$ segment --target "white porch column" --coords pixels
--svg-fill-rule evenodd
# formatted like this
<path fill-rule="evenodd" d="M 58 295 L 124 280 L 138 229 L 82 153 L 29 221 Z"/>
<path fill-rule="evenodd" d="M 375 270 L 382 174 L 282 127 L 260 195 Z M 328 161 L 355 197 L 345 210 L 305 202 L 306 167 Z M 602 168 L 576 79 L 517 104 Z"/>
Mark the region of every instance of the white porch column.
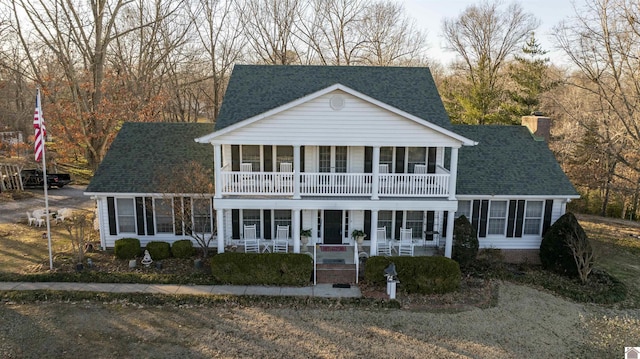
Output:
<path fill-rule="evenodd" d="M 455 212 L 453 211 L 448 211 L 447 216 L 447 226 L 446 230 L 447 232 L 445 246 L 445 257 L 450 258 L 451 258 L 452 254 L 453 233 L 454 225 L 454 216 Z"/>
<path fill-rule="evenodd" d="M 220 253 L 224 253 L 225 240 L 224 239 L 224 224 L 223 211 L 222 209 L 218 209 L 217 211 L 216 209 L 216 219 L 217 225 L 216 223 L 217 235 L 217 252 Z"/>
<path fill-rule="evenodd" d="M 371 221 L 370 236 L 371 234 L 370 243 L 370 257 L 373 256 L 377 255 L 377 230 L 378 214 L 378 210 L 371 210 Z"/>
<path fill-rule="evenodd" d="M 296 253 L 300 253 L 300 236 L 301 214 L 301 210 L 299 209 L 295 209 L 297 210 L 293 210 L 292 226 L 293 246 L 293 252 Z"/>
<path fill-rule="evenodd" d="M 215 191 L 214 198 L 222 198 L 222 182 L 221 171 L 222 165 L 221 144 L 213 144 L 214 150 L 214 181 Z"/>
<path fill-rule="evenodd" d="M 294 145 L 293 150 L 294 182 L 294 190 L 293 199 L 300 199 L 300 189 L 301 157 L 301 149 L 300 145 Z M 298 237 L 299 239 L 299 232 Z M 299 215 L 299 210 L 298 213 Z M 295 227 L 298 228 L 300 227 Z"/>
<path fill-rule="evenodd" d="M 379 186 L 379 168 L 380 150 L 380 146 L 374 146 L 372 153 L 372 193 L 371 200 L 379 200 L 378 194 Z"/>
<path fill-rule="evenodd" d="M 456 200 L 456 187 L 457 177 L 458 155 L 458 148 L 452 148 L 451 151 L 450 169 L 449 190 L 449 200 Z"/>

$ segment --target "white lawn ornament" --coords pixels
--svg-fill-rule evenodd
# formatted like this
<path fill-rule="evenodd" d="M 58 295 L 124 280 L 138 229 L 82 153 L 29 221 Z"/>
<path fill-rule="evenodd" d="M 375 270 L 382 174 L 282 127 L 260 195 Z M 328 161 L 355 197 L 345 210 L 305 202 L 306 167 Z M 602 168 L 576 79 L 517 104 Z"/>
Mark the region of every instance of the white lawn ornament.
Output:
<path fill-rule="evenodd" d="M 149 267 L 153 261 L 148 250 L 145 250 L 143 260 L 142 258 L 141 262 L 145 267 Z"/>

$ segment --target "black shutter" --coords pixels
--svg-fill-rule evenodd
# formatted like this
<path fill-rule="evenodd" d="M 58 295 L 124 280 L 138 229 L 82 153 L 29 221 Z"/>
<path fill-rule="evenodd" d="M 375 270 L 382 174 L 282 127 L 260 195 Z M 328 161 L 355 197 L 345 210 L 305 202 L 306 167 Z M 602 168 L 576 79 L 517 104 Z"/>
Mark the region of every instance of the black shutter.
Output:
<path fill-rule="evenodd" d="M 271 232 L 271 210 L 263 210 L 263 214 L 264 222 L 263 221 L 264 228 L 264 232 L 262 236 L 265 239 L 272 239 Z"/>
<path fill-rule="evenodd" d="M 373 148 L 371 147 L 365 147 L 364 158 L 364 173 L 372 173 L 372 162 Z"/>
<path fill-rule="evenodd" d="M 193 223 L 192 222 L 192 213 L 191 198 L 189 197 L 184 197 L 184 209 L 183 207 L 185 230 L 185 234 L 190 235 L 192 234 Z"/>
<path fill-rule="evenodd" d="M 107 208 L 108 214 L 109 230 L 109 234 L 112 235 L 117 235 L 117 226 L 116 221 L 115 208 L 114 197 L 107 197 Z"/>
<path fill-rule="evenodd" d="M 143 198 L 141 197 L 135 197 L 136 214 L 137 232 L 138 235 L 145 235 L 144 218 L 145 214 L 144 211 Z"/>
<path fill-rule="evenodd" d="M 403 212 L 401 211 L 395 211 L 396 218 L 395 219 L 395 238 L 398 239 L 400 238 L 400 228 L 402 227 L 403 219 Z"/>
<path fill-rule="evenodd" d="M 427 173 L 435 173 L 436 171 L 436 156 L 437 152 L 435 147 L 428 147 L 428 156 L 427 169 Z"/>
<path fill-rule="evenodd" d="M 482 200 L 481 203 L 480 216 L 480 220 L 479 222 L 480 228 L 478 237 L 485 238 L 487 233 L 488 215 L 489 200 Z"/>
<path fill-rule="evenodd" d="M 405 171 L 405 148 L 403 147 L 396 147 L 396 158 L 395 169 L 394 173 L 404 173 Z"/>
<path fill-rule="evenodd" d="M 150 235 L 154 235 L 155 233 L 154 227 L 153 206 L 153 202 L 151 197 L 145 197 L 145 209 L 147 228 L 147 234 Z"/>
<path fill-rule="evenodd" d="M 268 145 L 264 145 L 263 148 L 263 164 L 264 172 L 274 172 L 273 169 L 273 155 L 272 146 Z"/>
<path fill-rule="evenodd" d="M 235 239 L 239 239 L 240 237 L 240 221 L 239 210 L 237 209 L 232 209 L 232 238 Z"/>
<path fill-rule="evenodd" d="M 183 217 L 182 212 L 183 208 L 182 207 L 181 198 L 179 197 L 174 197 L 173 200 L 173 206 L 175 214 L 174 217 L 174 222 L 175 234 L 178 235 L 182 235 L 183 233 L 183 226 L 182 219 Z"/>
<path fill-rule="evenodd" d="M 364 230 L 366 237 L 366 238 L 371 239 L 371 211 L 369 210 L 365 210 L 364 223 Z"/>
<path fill-rule="evenodd" d="M 231 145 L 232 168 L 232 171 L 240 171 L 240 146 L 238 145 Z"/>
<path fill-rule="evenodd" d="M 514 236 L 517 237 L 522 237 L 523 231 L 524 212 L 525 204 L 525 200 L 518 200 L 517 206 L 516 223 Z"/>
<path fill-rule="evenodd" d="M 434 233 L 433 235 L 435 220 L 435 212 L 433 211 L 427 211 L 426 226 L 426 230 L 427 232 L 431 232 L 430 234 L 426 234 L 426 240 L 430 241 L 434 240 Z"/>
<path fill-rule="evenodd" d="M 544 217 L 543 222 L 543 226 L 542 235 L 544 236 L 549 228 L 551 224 L 551 220 L 553 205 L 553 200 L 546 200 L 545 203 Z"/>
<path fill-rule="evenodd" d="M 439 238 L 445 238 L 447 234 L 448 220 L 448 211 L 444 211 L 443 214 L 444 215 L 443 220 L 443 225 L 441 233 L 442 233 L 441 237 Z"/>
<path fill-rule="evenodd" d="M 301 146 L 300 149 L 300 170 L 301 172 L 305 172 L 305 146 Z"/>
<path fill-rule="evenodd" d="M 480 210 L 481 200 L 473 200 L 471 224 L 476 231 L 477 236 L 479 232 Z"/>
<path fill-rule="evenodd" d="M 508 213 L 507 226 L 507 232 L 506 237 L 510 238 L 514 236 L 514 232 L 516 213 L 516 200 L 510 200 L 509 203 Z"/>

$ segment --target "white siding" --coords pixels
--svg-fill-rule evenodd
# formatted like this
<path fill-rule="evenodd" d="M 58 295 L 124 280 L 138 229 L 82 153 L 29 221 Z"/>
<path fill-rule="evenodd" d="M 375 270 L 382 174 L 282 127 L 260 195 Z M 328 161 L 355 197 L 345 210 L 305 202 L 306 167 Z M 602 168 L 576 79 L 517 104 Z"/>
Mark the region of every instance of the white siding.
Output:
<path fill-rule="evenodd" d="M 364 147 L 359 146 L 357 147 L 349 147 L 348 161 L 348 172 L 355 173 L 364 173 L 364 160 L 365 154 Z"/>
<path fill-rule="evenodd" d="M 363 210 L 352 210 L 349 214 L 350 223 L 349 224 L 349 234 L 348 232 L 349 243 L 352 243 L 351 232 L 356 229 L 365 230 L 364 225 L 364 223 L 365 215 Z M 368 239 L 370 238 L 365 238 Z"/>
<path fill-rule="evenodd" d="M 564 213 L 563 210 L 564 206 L 563 205 L 564 200 L 554 200 L 553 202 L 553 206 L 551 218 L 551 224 L 555 223 Z"/>
<path fill-rule="evenodd" d="M 347 145 L 413 146 L 459 147 L 460 142 L 427 127 L 346 93 L 336 90 L 336 91 L 319 97 L 310 101 L 242 127 L 221 136 L 216 140 L 222 143 L 257 144 Z M 340 92 L 345 99 L 345 107 L 340 110 L 333 110 L 329 104 L 330 97 Z"/>
<path fill-rule="evenodd" d="M 225 170 L 230 171 L 231 171 L 232 157 L 231 149 L 231 145 L 223 145 L 222 148 L 222 167 L 227 166 L 228 164 L 229 168 Z"/>
<path fill-rule="evenodd" d="M 318 146 L 305 146 L 305 172 L 309 172 L 311 173 L 318 172 Z"/>

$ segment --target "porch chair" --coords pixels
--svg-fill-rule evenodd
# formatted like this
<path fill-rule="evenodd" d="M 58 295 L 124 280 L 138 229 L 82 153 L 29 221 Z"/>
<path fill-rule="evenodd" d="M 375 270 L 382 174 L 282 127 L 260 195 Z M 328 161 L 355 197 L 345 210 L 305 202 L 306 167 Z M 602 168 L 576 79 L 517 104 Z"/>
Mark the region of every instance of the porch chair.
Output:
<path fill-rule="evenodd" d="M 414 254 L 414 248 L 415 244 L 414 244 L 412 236 L 412 229 L 408 228 L 409 229 L 401 228 L 400 231 L 400 240 L 398 246 L 398 256 L 406 255 L 413 256 Z"/>
<path fill-rule="evenodd" d="M 29 226 L 36 225 L 37 225 L 38 221 L 38 219 L 37 218 L 33 216 L 31 212 L 27 211 L 26 213 L 28 218 L 28 222 Z M 39 224 L 38 226 L 40 226 Z"/>
<path fill-rule="evenodd" d="M 55 220 L 56 223 L 63 222 L 66 218 L 71 216 L 71 210 L 68 208 L 63 208 L 59 210 L 58 210 L 56 215 Z"/>
<path fill-rule="evenodd" d="M 252 172 L 252 163 L 241 163 L 240 167 L 240 171 L 243 172 Z"/>
<path fill-rule="evenodd" d="M 378 227 L 377 230 L 377 239 L 376 243 L 377 253 L 379 255 L 391 256 L 392 245 L 390 240 L 386 238 L 386 227 Z"/>
<path fill-rule="evenodd" d="M 280 252 L 284 253 L 288 253 L 289 231 L 289 226 L 283 226 L 277 225 L 276 237 L 273 244 L 273 252 L 276 253 Z"/>
<path fill-rule="evenodd" d="M 251 174 L 242 174 L 240 180 L 241 178 L 241 185 L 244 192 L 251 192 L 256 191 L 256 184 L 255 177 Z M 240 171 L 244 173 L 248 173 L 253 172 L 252 163 L 240 163 Z"/>
<path fill-rule="evenodd" d="M 256 253 L 260 253 L 260 248 L 259 239 L 257 238 L 256 225 L 254 224 L 252 225 L 245 225 L 243 233 L 243 241 L 244 245 L 245 253 L 252 252 Z"/>
<path fill-rule="evenodd" d="M 419 174 L 425 174 L 427 173 L 426 166 L 427 165 L 417 164 L 415 165 L 414 166 L 414 173 Z"/>
<path fill-rule="evenodd" d="M 293 173 L 293 164 L 289 162 L 281 162 L 279 166 L 279 170 L 280 174 L 278 175 L 279 183 L 278 188 L 284 192 L 289 192 L 293 190 L 293 175 L 290 173 Z"/>
<path fill-rule="evenodd" d="M 280 165 L 280 172 L 284 172 L 289 173 L 293 172 L 293 164 L 289 162 L 281 162 Z"/>
<path fill-rule="evenodd" d="M 33 211 L 33 217 L 35 217 L 36 221 L 36 225 L 39 227 L 43 226 L 45 223 L 45 210 L 39 209 Z"/>

